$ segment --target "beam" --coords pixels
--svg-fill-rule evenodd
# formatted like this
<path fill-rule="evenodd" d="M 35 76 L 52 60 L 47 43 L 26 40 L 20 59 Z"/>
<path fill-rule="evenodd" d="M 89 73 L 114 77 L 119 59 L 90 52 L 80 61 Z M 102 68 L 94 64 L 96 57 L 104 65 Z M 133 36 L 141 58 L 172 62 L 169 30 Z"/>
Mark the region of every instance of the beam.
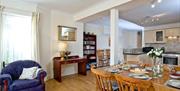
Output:
<path fill-rule="evenodd" d="M 79 21 L 85 18 L 89 17 L 93 15 L 107 11 L 108 11 L 112 8 L 114 8 L 126 3 L 131 1 L 133 0 L 107 0 L 101 3 L 99 3 L 84 10 L 74 15 L 74 19 L 75 21 Z"/>

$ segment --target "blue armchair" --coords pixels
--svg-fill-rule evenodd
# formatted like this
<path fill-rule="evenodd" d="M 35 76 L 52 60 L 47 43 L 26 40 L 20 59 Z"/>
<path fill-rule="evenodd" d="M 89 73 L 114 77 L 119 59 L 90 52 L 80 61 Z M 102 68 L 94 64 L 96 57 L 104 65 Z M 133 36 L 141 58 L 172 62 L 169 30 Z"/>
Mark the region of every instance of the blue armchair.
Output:
<path fill-rule="evenodd" d="M 1 91 L 45 91 L 45 86 L 44 79 L 46 75 L 47 75 L 45 71 L 42 70 L 38 72 L 38 74 L 37 78 L 36 78 L 32 80 L 19 80 L 19 78 L 22 72 L 23 68 L 28 68 L 36 66 L 37 67 L 41 68 L 41 66 L 37 63 L 35 61 L 29 60 L 18 60 L 20 61 L 16 61 L 11 63 L 4 68 L 2 70 L 0 77 L 0 84 L 3 90 Z"/>

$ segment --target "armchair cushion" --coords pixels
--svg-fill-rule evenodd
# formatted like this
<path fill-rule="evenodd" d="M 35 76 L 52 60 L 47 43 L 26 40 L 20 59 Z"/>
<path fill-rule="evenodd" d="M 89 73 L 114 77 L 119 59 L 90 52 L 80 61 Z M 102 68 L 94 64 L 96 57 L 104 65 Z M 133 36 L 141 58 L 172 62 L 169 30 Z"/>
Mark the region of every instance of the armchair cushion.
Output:
<path fill-rule="evenodd" d="M 8 74 L 3 74 L 1 75 L 0 76 L 0 85 L 3 85 L 3 81 L 6 80 L 7 80 L 9 85 L 10 84 L 12 83 L 12 79 L 10 75 Z"/>
<path fill-rule="evenodd" d="M 38 68 L 39 67 L 33 67 L 29 68 L 23 68 L 22 74 L 20 75 L 19 79 L 32 79 L 36 78 L 36 72 Z"/>
<path fill-rule="evenodd" d="M 12 83 L 10 87 L 10 91 L 18 91 L 24 89 L 35 87 L 39 85 L 40 85 L 40 81 L 36 79 L 32 80 L 16 80 Z"/>

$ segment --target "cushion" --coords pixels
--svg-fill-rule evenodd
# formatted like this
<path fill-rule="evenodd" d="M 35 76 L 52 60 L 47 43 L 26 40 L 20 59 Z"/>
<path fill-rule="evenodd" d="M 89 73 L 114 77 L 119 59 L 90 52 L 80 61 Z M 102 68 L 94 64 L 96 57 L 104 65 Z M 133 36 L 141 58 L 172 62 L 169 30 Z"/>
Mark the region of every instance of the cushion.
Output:
<path fill-rule="evenodd" d="M 36 86 L 40 85 L 40 81 L 36 79 L 32 80 L 16 80 L 11 84 L 10 88 L 11 90 L 9 91 L 19 91 L 19 90 L 31 88 Z"/>
<path fill-rule="evenodd" d="M 33 67 L 29 68 L 23 68 L 22 74 L 20 75 L 19 79 L 32 79 L 36 78 L 36 72 L 38 68 L 39 67 Z"/>

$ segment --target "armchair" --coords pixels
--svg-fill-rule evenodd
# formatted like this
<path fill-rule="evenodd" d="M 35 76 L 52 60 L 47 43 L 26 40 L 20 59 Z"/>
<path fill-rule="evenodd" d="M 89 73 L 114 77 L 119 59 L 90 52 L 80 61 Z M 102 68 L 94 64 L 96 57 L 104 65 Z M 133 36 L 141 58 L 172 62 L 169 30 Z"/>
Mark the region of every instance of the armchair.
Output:
<path fill-rule="evenodd" d="M 45 91 L 45 86 L 44 79 L 46 75 L 47 75 L 45 71 L 41 70 L 38 73 L 37 77 L 35 79 L 29 80 L 20 80 L 19 78 L 23 70 L 23 68 L 28 68 L 36 66 L 37 67 L 41 68 L 41 66 L 37 63 L 35 61 L 29 60 L 18 60 L 20 61 L 16 61 L 11 63 L 4 68 L 2 69 L 0 77 L 0 84 L 2 88 L 2 91 Z"/>

